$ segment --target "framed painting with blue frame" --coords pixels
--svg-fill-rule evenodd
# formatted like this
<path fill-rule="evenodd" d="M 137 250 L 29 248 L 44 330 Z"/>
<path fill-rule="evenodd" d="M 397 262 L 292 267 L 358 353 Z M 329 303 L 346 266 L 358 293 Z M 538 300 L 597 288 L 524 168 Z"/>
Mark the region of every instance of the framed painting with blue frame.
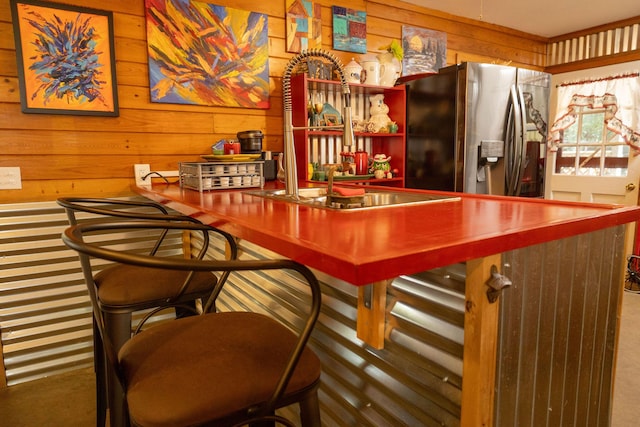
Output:
<path fill-rule="evenodd" d="M 268 32 L 268 16 L 264 14 L 211 4 L 205 1 L 183 0 L 145 0 L 151 102 L 266 109 L 270 106 Z"/>
<path fill-rule="evenodd" d="M 22 111 L 26 113 L 119 116 L 113 34 L 113 17 L 112 12 L 33 0 L 11 0 L 11 5 L 20 89 Z"/>
<path fill-rule="evenodd" d="M 333 49 L 338 50 L 365 54 L 367 53 L 366 26 L 366 11 L 359 11 L 339 6 L 332 6 L 333 18 Z"/>

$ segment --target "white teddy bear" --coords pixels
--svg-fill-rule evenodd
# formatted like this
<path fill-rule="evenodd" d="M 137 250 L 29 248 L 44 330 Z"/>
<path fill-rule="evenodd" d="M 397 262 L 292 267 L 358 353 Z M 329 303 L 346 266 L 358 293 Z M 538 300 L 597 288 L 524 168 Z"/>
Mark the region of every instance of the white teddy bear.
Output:
<path fill-rule="evenodd" d="M 389 123 L 392 121 L 388 115 L 389 107 L 384 102 L 384 95 L 378 94 L 379 95 L 374 95 L 369 98 L 370 102 L 370 114 L 371 116 L 367 124 L 367 131 L 375 133 L 382 132 L 387 132 Z"/>

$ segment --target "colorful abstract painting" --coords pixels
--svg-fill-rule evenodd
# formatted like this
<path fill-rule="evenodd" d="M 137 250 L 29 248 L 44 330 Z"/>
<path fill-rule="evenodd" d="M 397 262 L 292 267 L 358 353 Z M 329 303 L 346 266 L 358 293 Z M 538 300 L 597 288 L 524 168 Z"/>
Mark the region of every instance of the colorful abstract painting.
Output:
<path fill-rule="evenodd" d="M 287 51 L 293 53 L 298 53 L 313 48 L 320 48 L 322 39 L 321 20 L 321 5 L 307 0 L 286 0 L 286 35 Z"/>
<path fill-rule="evenodd" d="M 113 25 L 111 12 L 29 0 L 11 0 L 21 97 L 22 111 L 26 113 L 36 113 L 117 116 L 118 110 L 113 43 Z"/>
<path fill-rule="evenodd" d="M 367 53 L 366 28 L 366 12 L 351 9 L 339 6 L 332 6 L 333 18 L 333 48 L 337 50 L 361 53 Z"/>
<path fill-rule="evenodd" d="M 152 102 L 269 109 L 269 81 L 268 20 L 266 15 L 202 2 L 185 0 L 145 0 L 151 98 Z"/>
<path fill-rule="evenodd" d="M 446 53 L 447 37 L 446 33 L 432 30 L 408 26 L 402 26 L 402 44 L 404 52 L 403 65 L 403 76 L 423 73 L 438 72 L 439 69 L 446 65 Z"/>

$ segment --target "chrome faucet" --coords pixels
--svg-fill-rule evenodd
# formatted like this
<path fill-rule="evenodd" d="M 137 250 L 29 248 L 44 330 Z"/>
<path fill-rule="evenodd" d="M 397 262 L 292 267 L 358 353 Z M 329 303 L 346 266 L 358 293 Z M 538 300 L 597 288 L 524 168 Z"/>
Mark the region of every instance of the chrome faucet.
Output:
<path fill-rule="evenodd" d="M 337 166 L 333 164 L 328 171 L 328 180 L 327 195 L 332 195 L 333 193 L 333 189 L 334 177 L 335 173 L 337 170 Z"/>
<path fill-rule="evenodd" d="M 342 146 L 353 146 L 354 139 L 351 110 L 350 88 L 346 80 L 344 69 L 342 63 L 332 54 L 321 49 L 312 49 L 303 52 L 293 57 L 289 62 L 285 70 L 283 77 L 284 132 L 284 146 L 285 192 L 286 196 L 299 199 L 294 139 L 293 134 L 294 129 L 303 129 L 306 127 L 293 127 L 292 118 L 291 79 L 292 73 L 297 65 L 311 57 L 319 57 L 329 60 L 335 67 L 340 79 L 342 91 L 343 103 L 343 137 Z"/>

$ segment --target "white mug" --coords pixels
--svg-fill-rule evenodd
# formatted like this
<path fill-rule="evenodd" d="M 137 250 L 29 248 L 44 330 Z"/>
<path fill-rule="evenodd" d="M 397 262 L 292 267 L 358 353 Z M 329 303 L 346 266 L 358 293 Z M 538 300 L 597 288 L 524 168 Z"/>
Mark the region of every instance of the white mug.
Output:
<path fill-rule="evenodd" d="M 380 85 L 380 63 L 376 59 L 372 61 L 364 61 L 362 64 L 365 75 L 364 84 L 373 85 Z"/>

